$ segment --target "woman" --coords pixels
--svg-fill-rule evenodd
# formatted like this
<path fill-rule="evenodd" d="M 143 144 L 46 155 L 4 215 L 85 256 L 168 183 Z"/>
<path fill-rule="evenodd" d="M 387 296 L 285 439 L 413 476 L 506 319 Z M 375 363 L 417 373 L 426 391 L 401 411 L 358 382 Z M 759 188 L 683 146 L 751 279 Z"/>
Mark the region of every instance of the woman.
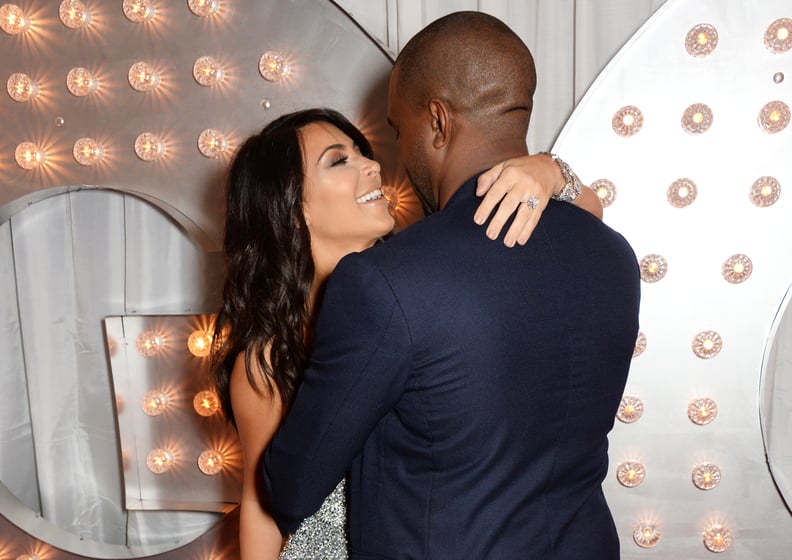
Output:
<path fill-rule="evenodd" d="M 326 280 L 342 256 L 368 248 L 390 232 L 395 224 L 381 190 L 380 164 L 371 159 L 373 150 L 363 134 L 339 113 L 324 109 L 312 109 L 281 116 L 239 149 L 229 170 L 224 248 L 227 264 L 223 306 L 215 319 L 219 342 L 213 354 L 213 373 L 226 415 L 237 427 L 244 457 L 244 478 L 241 502 L 240 539 L 242 559 L 277 558 L 282 548 L 281 534 L 261 503 L 257 489 L 258 460 L 286 413 L 309 357 L 312 328 Z M 286 546 L 280 558 L 346 558 L 344 489 L 341 483 L 314 517 L 308 519 Z M 513 227 L 512 241 L 524 242 L 542 210 L 515 202 L 528 200 L 529 190 L 540 187 L 530 174 L 508 170 L 506 174 L 519 179 L 502 178 L 493 188 L 476 220 L 487 216 L 506 191 L 511 191 L 498 212 L 510 214 L 519 206 L 520 225 Z M 549 158 L 538 168 L 553 192 L 556 186 L 556 165 Z M 502 164 L 486 177 L 484 188 L 502 171 Z M 494 233 L 491 226 L 486 235 L 497 237 L 500 227 Z M 549 196 L 539 191 L 545 204 Z"/>

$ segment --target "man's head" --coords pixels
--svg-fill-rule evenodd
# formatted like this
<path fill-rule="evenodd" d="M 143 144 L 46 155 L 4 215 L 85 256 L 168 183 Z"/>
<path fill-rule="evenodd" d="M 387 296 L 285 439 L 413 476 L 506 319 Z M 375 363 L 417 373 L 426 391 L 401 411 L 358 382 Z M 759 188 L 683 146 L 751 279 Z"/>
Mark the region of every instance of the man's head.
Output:
<path fill-rule="evenodd" d="M 400 159 L 424 204 L 430 211 L 440 208 L 462 182 L 477 172 L 505 158 L 526 153 L 525 141 L 536 84 L 536 76 L 532 55 L 520 38 L 497 18 L 478 12 L 457 12 L 436 20 L 413 37 L 401 51 L 395 63 L 390 82 L 388 117 L 397 134 Z"/>

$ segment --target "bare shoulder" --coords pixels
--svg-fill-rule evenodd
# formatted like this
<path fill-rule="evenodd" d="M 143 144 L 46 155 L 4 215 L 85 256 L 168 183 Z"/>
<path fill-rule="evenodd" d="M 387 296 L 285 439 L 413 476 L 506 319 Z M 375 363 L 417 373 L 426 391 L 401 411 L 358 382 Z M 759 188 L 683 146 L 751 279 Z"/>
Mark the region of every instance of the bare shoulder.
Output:
<path fill-rule="evenodd" d="M 258 455 L 270 441 L 282 419 L 282 403 L 276 388 L 271 390 L 264 378 L 264 372 L 253 362 L 251 364 L 256 390 L 247 377 L 244 353 L 240 353 L 237 357 L 232 371 L 230 383 L 231 402 L 242 446 L 247 455 L 251 451 Z"/>

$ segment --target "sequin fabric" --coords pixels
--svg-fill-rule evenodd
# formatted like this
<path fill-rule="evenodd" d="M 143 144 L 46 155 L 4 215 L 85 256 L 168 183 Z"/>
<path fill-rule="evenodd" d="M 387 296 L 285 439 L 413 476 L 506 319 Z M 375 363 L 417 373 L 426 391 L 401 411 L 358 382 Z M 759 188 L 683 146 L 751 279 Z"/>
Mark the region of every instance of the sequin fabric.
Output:
<path fill-rule="evenodd" d="M 348 554 L 346 500 L 346 480 L 342 480 L 334 490 L 325 500 L 319 510 L 312 516 L 304 520 L 298 529 L 289 539 L 280 555 L 279 560 L 348 560 Z"/>

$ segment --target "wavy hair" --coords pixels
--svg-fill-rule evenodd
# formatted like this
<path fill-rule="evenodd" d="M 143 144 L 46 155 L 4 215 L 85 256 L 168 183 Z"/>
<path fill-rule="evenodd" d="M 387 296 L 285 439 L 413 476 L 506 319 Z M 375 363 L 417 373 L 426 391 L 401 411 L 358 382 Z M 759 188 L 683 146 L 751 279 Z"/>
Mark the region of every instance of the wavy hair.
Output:
<path fill-rule="evenodd" d="M 230 378 L 237 356 L 244 351 L 247 379 L 256 392 L 261 395 L 260 380 L 271 394 L 278 393 L 287 412 L 311 351 L 307 337 L 313 320 L 310 299 L 314 273 L 310 234 L 303 213 L 304 167 L 301 131 L 307 125 L 318 122 L 330 123 L 351 138 L 366 157 L 373 157 L 371 145 L 362 133 L 341 114 L 331 109 L 317 108 L 286 114 L 271 122 L 259 133 L 248 138 L 235 155 L 228 172 L 226 187 L 226 217 L 224 243 L 226 274 L 221 307 L 215 318 L 215 342 L 212 349 L 212 376 L 228 420 L 235 424 L 230 395 Z M 266 359 L 268 344 L 270 360 Z"/>

